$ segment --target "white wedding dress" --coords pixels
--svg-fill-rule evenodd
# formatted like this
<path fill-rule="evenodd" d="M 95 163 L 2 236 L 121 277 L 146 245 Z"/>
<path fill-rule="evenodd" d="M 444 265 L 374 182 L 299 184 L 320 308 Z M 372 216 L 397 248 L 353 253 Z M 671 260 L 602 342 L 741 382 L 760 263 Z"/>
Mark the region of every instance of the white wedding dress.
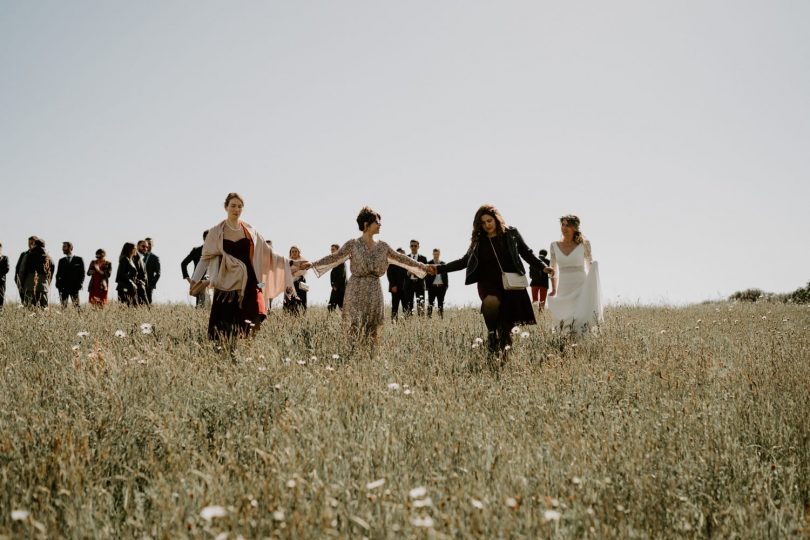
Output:
<path fill-rule="evenodd" d="M 586 240 L 579 244 L 567 255 L 561 249 L 556 241 L 550 245 L 550 267 L 555 270 L 558 283 L 555 296 L 549 296 L 547 301 L 548 309 L 552 317 L 552 330 L 566 333 L 583 334 L 589 331 L 596 331 L 603 318 L 603 308 L 601 298 L 601 288 L 598 270 L 598 263 L 592 260 L 591 247 L 589 242 Z"/>

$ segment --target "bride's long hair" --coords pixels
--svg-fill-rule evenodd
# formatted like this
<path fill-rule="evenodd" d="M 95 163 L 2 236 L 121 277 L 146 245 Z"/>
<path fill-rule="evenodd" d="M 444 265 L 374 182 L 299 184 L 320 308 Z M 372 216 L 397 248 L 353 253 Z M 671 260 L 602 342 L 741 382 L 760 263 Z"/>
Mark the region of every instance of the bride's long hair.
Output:
<path fill-rule="evenodd" d="M 568 225 L 574 229 L 573 241 L 577 244 L 581 244 L 585 239 L 580 230 L 580 219 L 576 215 L 571 214 L 560 217 L 560 223 Z"/>
<path fill-rule="evenodd" d="M 481 221 L 482 216 L 487 215 L 492 216 L 496 223 L 496 231 L 498 235 L 504 234 L 508 226 L 498 209 L 492 205 L 484 204 L 477 211 L 474 218 L 473 227 L 471 238 L 471 248 L 477 243 L 480 237 L 484 235 L 484 233 Z"/>

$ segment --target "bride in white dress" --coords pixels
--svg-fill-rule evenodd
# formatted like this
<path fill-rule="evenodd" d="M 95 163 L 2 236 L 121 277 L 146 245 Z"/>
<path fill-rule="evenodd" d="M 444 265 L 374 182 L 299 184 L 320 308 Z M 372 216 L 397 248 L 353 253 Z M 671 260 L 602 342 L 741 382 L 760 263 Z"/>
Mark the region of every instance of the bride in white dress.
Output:
<path fill-rule="evenodd" d="M 596 330 L 603 319 L 603 308 L 601 298 L 601 289 L 598 271 L 598 263 L 592 260 L 591 246 L 589 241 L 584 238 L 580 231 L 580 221 L 577 216 L 569 215 L 560 218 L 562 239 L 550 245 L 550 266 L 555 272 L 552 282 L 552 289 L 547 302 L 552 319 L 552 330 L 579 335 Z"/>

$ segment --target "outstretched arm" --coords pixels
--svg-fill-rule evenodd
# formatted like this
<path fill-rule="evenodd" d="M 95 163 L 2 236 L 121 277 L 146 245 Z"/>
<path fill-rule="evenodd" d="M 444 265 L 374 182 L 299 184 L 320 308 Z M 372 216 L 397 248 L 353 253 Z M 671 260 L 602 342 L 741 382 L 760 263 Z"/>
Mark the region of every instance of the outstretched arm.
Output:
<path fill-rule="evenodd" d="M 433 268 L 425 264 L 412 259 L 403 254 L 397 252 L 388 246 L 387 257 L 389 264 L 393 264 L 405 268 L 420 278 L 424 278 L 427 273 Z"/>
<path fill-rule="evenodd" d="M 446 264 L 440 264 L 436 267 L 437 269 L 437 273 L 446 273 L 453 272 L 464 269 L 467 267 L 471 253 L 469 250 L 464 256 L 458 259 Z"/>
<path fill-rule="evenodd" d="M 312 268 L 317 277 L 319 278 L 328 272 L 333 268 L 343 263 L 350 258 L 353 250 L 354 244 L 356 240 L 352 239 L 344 243 L 344 244 L 339 250 L 316 261 L 307 264 L 301 267 L 304 269 Z"/>
<path fill-rule="evenodd" d="M 535 255 L 525 242 L 519 232 L 517 232 L 517 245 L 520 256 L 529 264 L 531 268 L 535 268 L 541 270 L 547 267 L 547 265 Z"/>

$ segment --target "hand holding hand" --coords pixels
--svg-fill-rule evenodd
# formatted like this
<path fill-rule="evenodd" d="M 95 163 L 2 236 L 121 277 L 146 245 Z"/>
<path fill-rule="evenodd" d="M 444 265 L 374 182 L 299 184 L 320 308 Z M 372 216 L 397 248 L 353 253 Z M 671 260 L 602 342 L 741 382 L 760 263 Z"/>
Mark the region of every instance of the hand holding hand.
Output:
<path fill-rule="evenodd" d="M 435 276 L 437 273 L 437 269 L 435 265 L 428 265 L 427 270 L 427 274 Z"/>
<path fill-rule="evenodd" d="M 555 273 L 554 269 L 550 267 L 547 267 L 542 270 L 551 277 L 553 277 Z"/>
<path fill-rule="evenodd" d="M 296 265 L 299 270 L 308 270 L 312 268 L 312 264 L 308 261 L 304 260 L 305 261 L 298 261 L 297 264 L 293 265 L 294 268 Z"/>

